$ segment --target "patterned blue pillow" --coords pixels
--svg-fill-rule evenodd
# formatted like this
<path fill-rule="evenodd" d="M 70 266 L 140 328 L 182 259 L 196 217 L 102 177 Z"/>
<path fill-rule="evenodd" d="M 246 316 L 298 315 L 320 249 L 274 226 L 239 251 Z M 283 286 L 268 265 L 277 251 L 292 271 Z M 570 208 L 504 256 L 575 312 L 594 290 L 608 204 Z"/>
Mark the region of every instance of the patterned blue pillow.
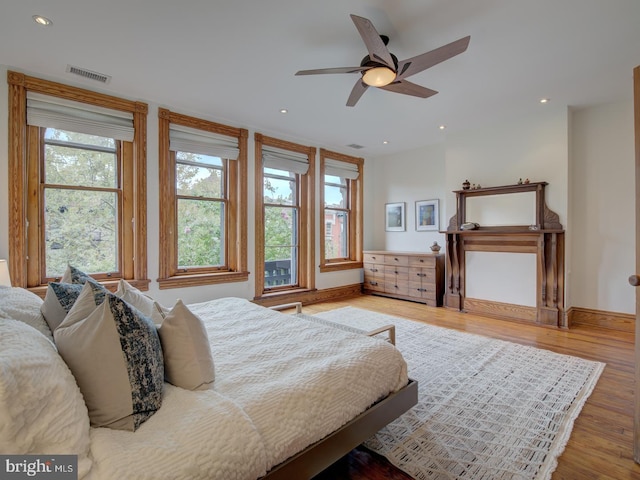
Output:
<path fill-rule="evenodd" d="M 164 382 L 164 366 L 163 355 L 157 329 L 151 319 L 123 300 L 110 293 L 107 298 L 119 335 L 122 351 L 125 357 L 129 379 L 131 386 L 131 394 L 133 405 L 133 414 L 134 430 L 151 416 L 161 407 Z"/>
<path fill-rule="evenodd" d="M 41 307 L 41 311 L 51 331 L 55 330 L 66 316 L 79 296 L 84 284 L 76 283 L 69 283 L 51 282 L 48 286 L 44 301 Z M 96 306 L 100 305 L 104 300 L 107 290 L 100 284 L 91 278 L 84 281 L 91 285 Z"/>
<path fill-rule="evenodd" d="M 67 283 L 76 283 L 83 284 L 89 280 L 94 280 L 89 275 L 84 272 L 73 266 L 69 265 L 67 270 L 68 270 L 62 280 L 67 280 Z M 69 279 L 64 278 L 69 274 Z"/>
<path fill-rule="evenodd" d="M 156 328 L 151 319 L 115 295 L 108 293 L 103 304 L 92 309 L 91 304 L 93 300 L 90 289 L 85 288 L 74 306 L 54 334 L 58 350 L 74 375 L 85 400 L 92 426 L 134 431 L 161 407 L 164 382 L 164 366 L 162 349 Z"/>

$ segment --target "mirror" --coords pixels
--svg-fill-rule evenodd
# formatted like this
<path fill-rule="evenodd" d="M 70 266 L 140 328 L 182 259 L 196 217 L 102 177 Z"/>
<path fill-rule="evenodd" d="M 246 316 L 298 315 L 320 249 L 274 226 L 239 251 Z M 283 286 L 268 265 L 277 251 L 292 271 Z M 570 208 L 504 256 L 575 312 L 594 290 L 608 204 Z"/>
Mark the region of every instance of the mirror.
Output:
<path fill-rule="evenodd" d="M 512 193 L 508 195 L 501 194 L 478 196 L 470 196 L 466 198 L 466 203 L 465 222 L 473 222 L 477 223 L 481 226 L 512 226 L 533 225 L 537 224 L 536 217 L 536 191 L 529 191 L 523 192 Z"/>

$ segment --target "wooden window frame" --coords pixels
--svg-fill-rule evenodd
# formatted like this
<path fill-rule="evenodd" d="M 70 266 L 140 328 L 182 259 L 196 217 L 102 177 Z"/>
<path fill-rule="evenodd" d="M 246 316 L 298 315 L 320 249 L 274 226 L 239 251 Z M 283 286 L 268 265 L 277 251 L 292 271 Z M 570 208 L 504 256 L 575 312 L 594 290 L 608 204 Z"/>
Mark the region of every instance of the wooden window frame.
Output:
<path fill-rule="evenodd" d="M 39 176 L 39 166 L 29 161 L 29 152 L 39 149 L 40 137 L 37 127 L 27 126 L 26 105 L 27 91 L 126 112 L 133 114 L 134 136 L 133 142 L 122 142 L 123 170 L 122 176 L 124 192 L 122 225 L 132 225 L 123 229 L 120 255 L 123 278 L 140 290 L 148 290 L 146 234 L 147 229 L 146 188 L 146 141 L 148 104 L 124 99 L 33 77 L 18 72 L 8 71 L 7 80 L 9 87 L 9 178 L 13 179 L 9 184 L 9 264 L 13 286 L 26 288 L 44 297 L 47 285 L 42 283 L 42 253 L 39 216 L 39 202 L 40 188 L 34 188 L 33 183 Z M 103 282 L 108 289 L 115 290 L 119 279 L 111 279 Z"/>
<path fill-rule="evenodd" d="M 316 148 L 302 145 L 255 133 L 255 239 L 255 300 L 259 300 L 279 296 L 288 296 L 292 294 L 315 290 L 315 207 L 315 162 Z M 268 146 L 303 154 L 307 156 L 309 164 L 308 173 L 299 176 L 298 188 L 300 220 L 299 231 L 299 250 L 298 283 L 294 286 L 283 288 L 265 290 L 264 286 L 265 264 L 264 248 L 265 244 L 264 231 L 264 199 L 263 190 L 264 174 L 262 156 L 262 146 Z"/>
<path fill-rule="evenodd" d="M 247 267 L 247 154 L 248 130 L 233 127 L 173 112 L 162 107 L 158 111 L 159 123 L 159 206 L 160 220 L 159 247 L 160 251 L 158 284 L 160 289 L 188 287 L 215 284 L 247 281 L 249 274 Z M 225 187 L 227 197 L 225 217 L 225 224 L 227 268 L 223 270 L 215 269 L 196 269 L 191 272 L 180 272 L 177 263 L 177 238 L 176 227 L 177 223 L 176 200 L 175 157 L 170 150 L 169 133 L 171 124 L 174 124 L 237 138 L 239 150 L 238 160 L 226 160 L 227 180 Z"/>
<path fill-rule="evenodd" d="M 320 224 L 320 272 L 327 272 L 363 268 L 363 173 L 364 159 L 320 148 L 320 210 L 323 218 Z M 326 225 L 324 220 L 325 204 L 325 170 L 326 158 L 356 165 L 359 173 L 358 179 L 349 180 L 349 196 L 350 210 L 348 230 L 349 234 L 348 242 L 349 248 L 349 259 L 331 259 L 326 257 L 325 245 Z"/>

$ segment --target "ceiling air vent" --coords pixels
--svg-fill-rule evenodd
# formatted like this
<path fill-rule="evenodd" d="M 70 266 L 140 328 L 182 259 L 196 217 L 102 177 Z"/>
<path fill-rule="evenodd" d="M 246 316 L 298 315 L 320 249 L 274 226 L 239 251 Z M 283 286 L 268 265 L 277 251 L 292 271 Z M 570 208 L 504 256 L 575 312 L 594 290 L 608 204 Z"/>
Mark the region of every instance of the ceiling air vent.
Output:
<path fill-rule="evenodd" d="M 364 146 L 357 144 L 353 143 L 346 146 L 348 147 L 356 149 L 360 149 L 364 148 Z"/>
<path fill-rule="evenodd" d="M 86 69 L 70 65 L 67 65 L 66 72 L 74 74 L 80 76 L 87 79 L 96 81 L 107 84 L 111 81 L 111 76 L 96 72 L 91 71 Z"/>

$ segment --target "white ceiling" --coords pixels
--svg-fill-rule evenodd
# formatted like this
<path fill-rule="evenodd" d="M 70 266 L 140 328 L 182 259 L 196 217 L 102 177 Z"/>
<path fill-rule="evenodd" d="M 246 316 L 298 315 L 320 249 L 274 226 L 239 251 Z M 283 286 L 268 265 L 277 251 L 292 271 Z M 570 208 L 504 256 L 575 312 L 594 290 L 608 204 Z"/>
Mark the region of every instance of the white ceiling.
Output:
<path fill-rule="evenodd" d="M 225 0 L 0 0 L 0 64 L 43 77 L 164 106 L 176 110 L 286 139 L 365 157 L 388 154 L 437 142 L 448 134 L 532 114 L 542 108 L 582 107 L 632 98 L 632 68 L 640 64 L 640 0 Z M 349 14 L 353 13 L 370 19 L 380 33 L 390 36 L 389 49 L 400 59 L 412 57 L 470 34 L 471 39 L 468 51 L 412 77 L 411 81 L 441 92 L 427 100 L 370 88 L 354 108 L 344 106 L 358 74 L 294 76 L 297 70 L 358 65 L 367 52 Z M 106 86 L 65 73 L 68 64 L 113 76 Z M 35 14 L 45 15 L 55 23 L 49 27 L 40 27 L 30 18 Z M 353 143 L 365 146 L 359 151 L 346 146 Z M 538 103 L 543 96 L 552 99 L 548 105 Z M 290 110 L 286 115 L 279 113 L 281 107 Z"/>

